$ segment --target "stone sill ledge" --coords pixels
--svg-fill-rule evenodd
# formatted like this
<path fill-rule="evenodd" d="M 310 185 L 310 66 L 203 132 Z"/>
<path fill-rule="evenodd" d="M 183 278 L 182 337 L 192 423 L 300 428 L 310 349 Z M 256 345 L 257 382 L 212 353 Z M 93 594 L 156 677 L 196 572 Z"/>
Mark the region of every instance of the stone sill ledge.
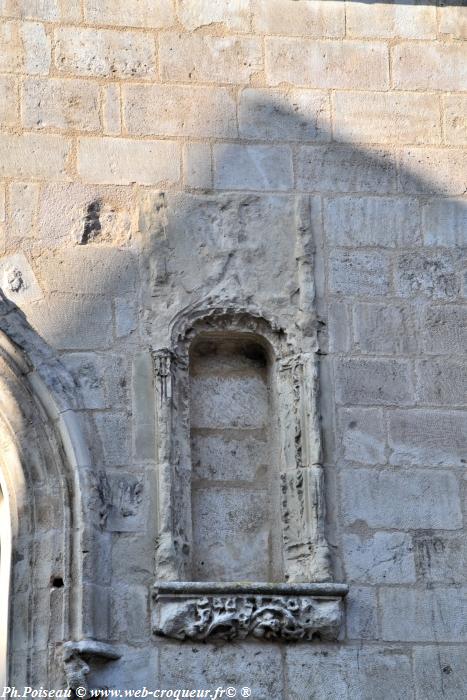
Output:
<path fill-rule="evenodd" d="M 203 641 L 244 639 L 249 636 L 258 639 L 285 641 L 311 641 L 315 639 L 331 641 L 338 639 L 343 619 L 343 599 L 348 591 L 348 586 L 341 583 L 271 583 L 235 582 L 229 583 L 207 582 L 169 582 L 161 581 L 154 584 L 155 614 L 154 634 L 181 640 Z"/>

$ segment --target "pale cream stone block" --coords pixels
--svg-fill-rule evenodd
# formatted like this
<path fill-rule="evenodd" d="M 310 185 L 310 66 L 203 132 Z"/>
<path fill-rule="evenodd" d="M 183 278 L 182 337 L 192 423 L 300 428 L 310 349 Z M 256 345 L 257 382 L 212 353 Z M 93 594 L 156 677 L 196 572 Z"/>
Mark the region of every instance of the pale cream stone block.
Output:
<path fill-rule="evenodd" d="M 2 75 L 0 78 L 0 126 L 14 126 L 17 122 L 18 118 L 17 91 L 17 84 L 16 79 L 11 76 Z"/>
<path fill-rule="evenodd" d="M 5 216 L 6 212 L 5 207 L 5 202 L 6 196 L 5 185 L 1 184 L 3 185 L 0 185 L 0 223 L 5 221 Z"/>
<path fill-rule="evenodd" d="M 99 109 L 99 87 L 96 83 L 89 81 L 66 79 L 31 79 L 24 82 L 22 93 L 22 115 L 23 125 L 29 128 L 50 128 L 90 131 L 98 130 L 100 126 Z"/>
<path fill-rule="evenodd" d="M 226 83 L 243 83 L 248 82 L 253 74 L 263 68 L 262 49 L 260 40 L 256 38 L 249 38 L 238 36 L 226 36 L 222 37 L 192 34 L 167 33 L 160 36 L 160 50 L 159 54 L 161 75 L 164 80 L 192 81 Z"/>
<path fill-rule="evenodd" d="M 197 143 L 190 143 L 185 145 L 184 154 L 184 179 L 187 186 L 195 188 L 212 188 L 212 169 L 211 148 L 209 144 Z"/>
<path fill-rule="evenodd" d="M 26 134 L 20 135 L 0 134 L 0 175 L 4 177 L 27 177 L 60 180 L 68 179 L 65 169 L 70 147 L 70 141 L 60 136 L 45 134 Z"/>
<path fill-rule="evenodd" d="M 0 15 L 22 18 L 34 19 L 46 21 L 81 21 L 81 14 L 80 3 L 76 0 L 3 0 L 0 3 Z"/>
<path fill-rule="evenodd" d="M 443 109 L 444 113 L 444 131 L 446 142 L 453 145 L 467 145 L 467 95 L 450 95 L 442 98 Z"/>
<path fill-rule="evenodd" d="M 149 28 L 160 28 L 170 26 L 174 21 L 175 16 L 173 0 L 85 0 L 84 6 L 85 20 L 92 23 Z"/>
<path fill-rule="evenodd" d="M 442 90 L 446 91 L 467 90 L 467 64 L 465 47 L 461 44 L 427 42 L 425 43 L 403 43 L 392 48 L 392 66 L 394 87 L 402 89 L 429 90 Z"/>
<path fill-rule="evenodd" d="M 456 39 L 467 39 L 467 6 L 450 6 L 447 3 L 445 6 L 441 6 L 438 8 L 439 18 L 439 30 L 441 34 L 447 34 Z"/>
<path fill-rule="evenodd" d="M 50 41 L 45 32 L 44 26 L 40 23 L 8 21 L 0 25 L 0 71 L 8 73 L 26 72 L 30 74 L 45 74 L 49 72 L 51 50 Z"/>
<path fill-rule="evenodd" d="M 333 116 L 333 135 L 336 140 L 345 142 L 415 144 L 423 143 L 432 144 L 440 143 L 441 125 L 439 102 L 437 96 L 413 93 L 360 92 L 337 92 L 332 96 Z"/>
<path fill-rule="evenodd" d="M 9 216 L 7 233 L 8 239 L 12 238 L 21 239 L 32 235 L 35 218 L 37 212 L 39 200 L 39 185 L 36 183 L 15 182 L 10 185 L 9 192 Z"/>
<path fill-rule="evenodd" d="M 156 60 L 155 39 L 151 34 L 128 31 L 118 31 L 103 29 L 96 29 L 64 27 L 55 30 L 56 46 L 55 62 L 58 70 L 65 72 L 88 76 L 137 77 L 155 77 Z"/>
<path fill-rule="evenodd" d="M 278 139 L 292 141 L 323 141 L 330 140 L 330 115 L 329 100 L 326 93 L 317 91 L 290 89 L 286 91 L 279 89 L 259 89 L 247 88 L 241 92 L 239 107 L 239 122 L 240 134 L 245 137 L 271 140 Z"/>
<path fill-rule="evenodd" d="M 292 38 L 273 38 L 266 38 L 266 76 L 269 84 L 276 85 L 285 82 L 304 87 L 356 89 L 386 89 L 389 84 L 389 63 L 387 45 L 381 42 L 329 41 L 323 42 Z"/>
<path fill-rule="evenodd" d="M 459 150 L 435 148 L 414 148 L 403 150 L 400 155 L 400 183 L 402 191 L 407 193 L 428 192 L 457 195 L 465 193 L 467 178 L 467 159 L 465 153 Z"/>
<path fill-rule="evenodd" d="M 245 31 L 249 31 L 250 27 L 250 0 L 179 0 L 178 8 L 179 18 L 185 28 L 191 31 L 200 27 L 220 23 L 230 30 Z"/>
<path fill-rule="evenodd" d="M 78 173 L 89 183 L 127 184 L 134 183 L 143 184 L 158 184 L 177 181 L 180 176 L 180 148 L 177 143 L 170 141 L 137 141 L 128 139 L 106 138 L 84 138 L 79 141 L 78 154 Z"/>
<path fill-rule="evenodd" d="M 253 27 L 256 31 L 268 34 L 294 35 L 312 37 L 342 37 L 345 32 L 345 2 L 330 0 L 323 2 L 319 0 L 311 0 L 295 2 L 288 0 L 253 0 Z"/>
<path fill-rule="evenodd" d="M 346 3 L 346 24 L 347 36 L 351 37 L 386 38 L 401 37 L 406 38 L 429 39 L 436 38 L 437 32 L 436 9 L 435 5 L 419 4 L 411 0 L 404 0 L 404 3 L 372 3 L 350 2 Z"/>
<path fill-rule="evenodd" d="M 103 90 L 103 123 L 104 133 L 108 135 L 117 135 L 121 133 L 121 114 L 120 101 L 121 97 L 119 84 L 112 84 L 104 87 Z"/>
<path fill-rule="evenodd" d="M 214 87 L 166 85 L 125 85 L 122 89 L 124 121 L 129 134 L 147 135 L 154 134 L 167 136 L 178 135 L 201 137 L 235 137 L 237 133 L 236 122 L 236 106 L 235 101 L 227 89 Z"/>

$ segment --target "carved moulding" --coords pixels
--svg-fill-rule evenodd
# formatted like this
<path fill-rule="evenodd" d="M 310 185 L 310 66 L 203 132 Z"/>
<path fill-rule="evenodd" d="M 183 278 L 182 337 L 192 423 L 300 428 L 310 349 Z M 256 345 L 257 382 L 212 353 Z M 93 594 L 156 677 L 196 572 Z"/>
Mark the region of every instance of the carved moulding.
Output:
<path fill-rule="evenodd" d="M 231 584 L 191 582 L 161 582 L 155 585 L 156 613 L 154 632 L 159 635 L 180 640 L 202 641 L 218 639 L 231 640 L 252 637 L 258 639 L 289 641 L 310 641 L 314 639 L 332 641 L 338 638 L 343 616 L 343 597 L 347 592 L 347 585 L 334 583 L 302 584 Z"/>

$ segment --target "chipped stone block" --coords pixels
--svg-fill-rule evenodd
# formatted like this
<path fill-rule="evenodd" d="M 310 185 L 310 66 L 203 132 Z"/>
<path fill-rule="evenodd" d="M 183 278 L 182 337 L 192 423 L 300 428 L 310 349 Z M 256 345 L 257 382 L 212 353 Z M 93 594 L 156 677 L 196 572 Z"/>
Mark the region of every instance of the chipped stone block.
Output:
<path fill-rule="evenodd" d="M 441 140 L 441 123 L 439 103 L 432 96 L 414 93 L 380 92 L 337 92 L 333 94 L 333 135 L 335 140 L 339 141 L 359 143 L 402 144 L 438 144 Z"/>
<path fill-rule="evenodd" d="M 347 146 L 333 144 L 328 146 L 305 146 L 299 149 L 297 169 L 298 187 L 303 190 L 335 193 L 358 192 L 365 192 L 377 194 L 387 194 L 395 192 L 397 187 L 395 159 L 391 153 L 366 147 L 364 152 L 358 149 L 353 149 Z"/>
<path fill-rule="evenodd" d="M 395 88 L 409 90 L 425 90 L 462 91 L 467 89 L 467 70 L 463 48 L 461 44 L 442 42 L 427 42 L 423 44 L 406 42 L 395 45 L 392 49 L 393 83 Z"/>
<path fill-rule="evenodd" d="M 86 182 L 108 184 L 130 184 L 134 182 L 144 185 L 158 184 L 178 181 L 180 174 L 180 148 L 178 144 L 172 141 L 140 141 L 107 137 L 105 138 L 84 138 L 80 140 L 78 148 L 78 170 L 81 176 Z"/>
<path fill-rule="evenodd" d="M 413 403 L 413 391 L 410 364 L 404 360 L 380 359 L 354 359 L 337 360 L 336 367 L 336 398 L 339 403 L 381 405 L 390 404 L 401 405 Z"/>
<path fill-rule="evenodd" d="M 359 587 L 351 585 L 346 601 L 346 615 L 347 635 L 350 640 L 354 639 L 363 640 L 370 639 L 374 640 L 379 638 L 377 615 L 377 599 L 375 589 L 367 587 Z"/>
<path fill-rule="evenodd" d="M 156 49 L 154 37 L 149 33 L 141 33 L 127 30 L 122 32 L 112 30 L 68 27 L 60 27 L 55 30 L 55 65 L 58 71 L 84 76 L 123 78 L 155 78 L 156 62 Z"/>
<path fill-rule="evenodd" d="M 455 298 L 459 293 L 459 283 L 452 256 L 445 252 L 441 257 L 438 252 L 426 250 L 422 251 L 418 250 L 414 252 L 403 253 L 397 256 L 395 268 L 395 285 L 398 295 L 404 297 L 411 297 L 421 295 L 435 299 L 444 299 Z"/>
<path fill-rule="evenodd" d="M 284 82 L 300 87 L 308 87 L 330 89 L 351 89 L 358 85 L 359 89 L 387 89 L 389 82 L 389 61 L 385 44 L 377 42 L 333 41 L 323 42 L 304 39 L 267 37 L 265 45 L 266 56 L 265 61 L 266 78 L 269 84 L 274 86 Z"/>
<path fill-rule="evenodd" d="M 373 528 L 419 529 L 459 529 L 462 525 L 459 495 L 459 486 L 456 476 L 448 472 L 418 469 L 376 471 L 368 469 L 346 469 L 341 476 L 341 480 L 344 522 L 350 524 L 361 521 Z"/>
<path fill-rule="evenodd" d="M 355 304 L 353 309 L 354 335 L 356 346 L 362 353 L 403 354 L 417 351 L 418 343 L 418 333 L 414 318 L 418 311 L 401 306 L 360 302 Z"/>
<path fill-rule="evenodd" d="M 169 26 L 174 22 L 174 9 L 172 0 L 160 0 L 155 4 L 150 0 L 85 0 L 84 5 L 85 20 L 90 23 L 100 24 L 106 24 L 129 27 L 140 27 L 144 29 L 157 29 Z"/>
<path fill-rule="evenodd" d="M 339 414 L 339 422 L 344 460 L 364 464 L 386 464 L 386 437 L 382 411 L 378 409 L 353 409 L 340 409 Z"/>
<path fill-rule="evenodd" d="M 447 411 L 432 409 L 419 409 L 412 411 L 393 411 L 389 417 L 389 445 L 392 450 L 389 463 L 397 465 L 445 466 L 462 466 L 466 462 L 467 440 L 467 417 L 463 412 Z"/>
<path fill-rule="evenodd" d="M 380 601 L 382 613 L 382 631 L 383 639 L 390 641 L 414 641 L 429 642 L 434 639 L 438 642 L 467 642 L 467 626 L 465 620 L 465 606 L 467 594 L 467 589 L 460 587 L 437 587 L 433 589 L 411 589 L 403 587 L 395 587 L 380 589 Z"/>
<path fill-rule="evenodd" d="M 356 581 L 362 583 L 415 583 L 416 579 L 412 540 L 410 536 L 404 533 L 394 533 L 376 532 L 372 536 L 366 537 L 352 534 L 344 535 L 343 542 L 343 549 L 346 573 L 350 581 Z"/>
<path fill-rule="evenodd" d="M 288 678 L 288 699 L 293 700 L 303 700 L 308 697 L 317 700 L 343 700 L 348 698 L 354 700 L 414 700 L 414 694 L 410 658 L 399 650 L 379 647 L 369 649 L 330 647 L 324 646 L 313 649 L 301 647 L 289 647 L 286 651 Z"/>
<path fill-rule="evenodd" d="M 268 140 L 285 139 L 289 141 L 330 141 L 330 112 L 328 98 L 325 93 L 308 90 L 296 90 L 260 89 L 246 88 L 241 92 L 239 107 L 239 125 L 240 135 L 247 138 Z"/>
<path fill-rule="evenodd" d="M 457 248 L 467 245 L 467 202 L 459 199 L 452 199 L 439 198 L 430 200 L 424 207 L 422 211 L 423 233 L 425 245 Z"/>
<path fill-rule="evenodd" d="M 293 180 L 292 159 L 292 154 L 289 146 L 244 145 L 240 144 L 219 144 L 213 146 L 214 164 L 214 185 L 217 189 L 252 190 L 287 190 L 292 187 Z"/>
<path fill-rule="evenodd" d="M 287 4 L 280 0 L 254 0 L 253 7 L 253 26 L 256 31 L 266 34 L 277 34 L 289 36 L 301 36 L 321 38 L 341 38 L 345 32 L 345 9 L 339 1 L 329 0 L 324 3 L 314 0 L 306 2 L 299 2 L 292 5 Z"/>
<path fill-rule="evenodd" d="M 326 237 L 335 246 L 370 246 L 393 247 L 400 245 L 412 245 L 418 243 L 420 238 L 420 209 L 418 201 L 413 198 L 371 197 L 360 197 L 348 195 L 325 200 L 324 211 L 324 225 Z"/>
<path fill-rule="evenodd" d="M 21 253 L 17 253 L 0 259 L 0 286 L 2 291 L 5 296 L 19 306 L 43 299 L 43 294 L 32 269 L 25 255 Z"/>
<path fill-rule="evenodd" d="M 223 36 L 216 36 L 193 34 L 165 33 L 160 35 L 159 51 L 160 69 L 163 79 L 168 81 L 229 83 L 236 84 L 249 83 L 252 76 L 263 68 L 263 62 L 261 41 L 259 37 Z"/>
<path fill-rule="evenodd" d="M 130 134 L 143 135 L 210 137 L 235 137 L 237 133 L 235 101 L 227 89 L 222 87 L 168 85 L 124 85 L 122 89 L 123 112 L 125 124 Z"/>
<path fill-rule="evenodd" d="M 330 257 L 329 283 L 331 291 L 338 294 L 351 295 L 363 295 L 384 296 L 389 292 L 390 286 L 389 258 L 383 253 L 373 251 L 363 252 L 355 251 L 351 252 L 339 250 L 332 253 Z"/>

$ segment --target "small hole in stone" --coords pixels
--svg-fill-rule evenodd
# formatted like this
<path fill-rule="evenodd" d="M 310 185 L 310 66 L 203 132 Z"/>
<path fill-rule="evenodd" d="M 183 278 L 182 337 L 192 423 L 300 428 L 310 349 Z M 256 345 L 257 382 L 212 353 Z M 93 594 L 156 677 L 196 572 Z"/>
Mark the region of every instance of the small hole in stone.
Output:
<path fill-rule="evenodd" d="M 64 586 L 64 582 L 62 578 L 60 577 L 53 577 L 52 580 L 52 587 L 55 588 L 60 588 Z"/>

